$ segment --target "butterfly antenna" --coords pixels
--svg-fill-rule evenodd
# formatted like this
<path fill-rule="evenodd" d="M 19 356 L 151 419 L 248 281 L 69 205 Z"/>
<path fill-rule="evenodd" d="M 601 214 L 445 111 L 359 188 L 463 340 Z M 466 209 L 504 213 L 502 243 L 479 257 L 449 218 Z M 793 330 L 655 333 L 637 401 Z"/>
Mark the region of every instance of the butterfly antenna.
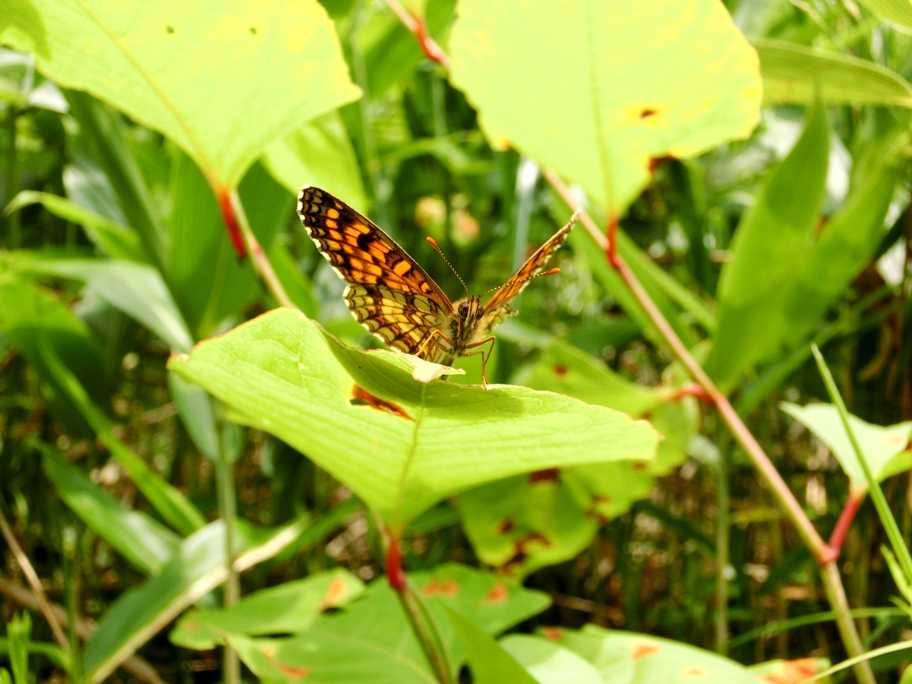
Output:
<path fill-rule="evenodd" d="M 451 263 L 447 258 L 433 238 L 428 236 L 426 239 L 429 244 L 438 252 L 448 266 L 455 275 L 464 288 L 467 296 L 471 296 L 465 282 L 464 281 Z"/>
<path fill-rule="evenodd" d="M 548 270 L 534 275 L 514 283 L 507 283 L 490 289 L 481 295 L 480 298 L 485 296 L 490 293 L 499 290 L 508 285 L 512 285 L 515 286 L 524 284 L 532 280 L 540 277 L 553 275 L 559 273 L 561 269 L 559 267 L 555 267 Z"/>

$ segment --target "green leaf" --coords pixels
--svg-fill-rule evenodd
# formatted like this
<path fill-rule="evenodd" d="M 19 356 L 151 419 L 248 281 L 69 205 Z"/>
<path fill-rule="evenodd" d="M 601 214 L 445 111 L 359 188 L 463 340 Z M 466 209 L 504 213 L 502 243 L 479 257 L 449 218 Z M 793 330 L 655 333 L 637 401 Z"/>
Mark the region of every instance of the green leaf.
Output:
<path fill-rule="evenodd" d="M 473 677 L 473 684 L 500 684 L 507 682 L 518 684 L 535 684 L 536 680 L 511 656 L 488 635 L 474 624 L 453 610 L 447 609 L 449 619 L 465 651 Z"/>
<path fill-rule="evenodd" d="M 810 47 L 773 39 L 751 39 L 760 59 L 764 88 L 764 100 L 769 103 L 813 104 L 818 90 L 824 101 L 833 104 L 890 105 L 912 107 L 912 86 L 897 73 L 879 64 L 848 55 L 825 51 Z M 912 16 L 912 5 L 905 0 L 898 0 L 909 7 Z"/>
<path fill-rule="evenodd" d="M 225 229 L 221 213 L 204 177 L 187 156 L 177 151 L 172 169 L 169 193 L 173 207 L 168 227 L 171 239 L 169 257 L 171 267 L 170 282 L 180 307 L 198 337 L 210 336 L 227 317 L 235 314 L 259 295 L 257 279 L 249 263 L 239 260 Z M 274 242 L 280 224 L 285 223 L 291 210 L 292 196 L 270 177 L 260 165 L 254 165 L 244 178 L 239 190 L 240 197 L 255 235 L 263 248 L 269 250 Z"/>
<path fill-rule="evenodd" d="M 262 160 L 263 164 L 273 177 L 295 196 L 303 184 L 317 185 L 340 197 L 344 197 L 347 203 L 362 212 L 367 211 L 367 201 L 360 170 L 353 146 L 338 112 L 333 112 L 316 119 L 281 139 L 273 141 L 267 148 Z"/>
<path fill-rule="evenodd" d="M 94 681 L 101 681 L 121 663 L 195 601 L 225 581 L 227 574 L 225 551 L 225 531 L 223 521 L 216 521 L 199 530 L 183 541 L 179 550 L 158 575 L 144 584 L 121 595 L 102 617 L 96 629 L 86 643 L 83 658 L 83 671 Z M 272 557 L 299 537 L 305 526 L 298 522 L 278 530 L 261 530 L 240 523 L 238 546 L 240 550 L 234 566 L 240 571 Z"/>
<path fill-rule="evenodd" d="M 49 212 L 67 221 L 81 225 L 92 242 L 109 257 L 135 261 L 144 263 L 148 261 L 137 233 L 129 228 L 80 206 L 65 198 L 48 193 L 27 190 L 19 193 L 9 204 L 3 212 L 7 214 L 33 204 L 40 204 Z"/>
<path fill-rule="evenodd" d="M 38 446 L 43 456 L 42 465 L 57 492 L 74 513 L 90 528 L 135 566 L 147 574 L 157 573 L 178 549 L 181 540 L 178 536 L 147 515 L 124 508 L 122 504 L 83 475 L 80 471 L 69 464 L 57 450 L 39 443 Z"/>
<path fill-rule="evenodd" d="M 91 291 L 158 335 L 171 349 L 179 351 L 188 350 L 192 347 L 193 339 L 183 319 L 158 271 L 150 266 L 132 261 L 90 259 L 70 259 L 50 257 L 38 253 L 24 252 L 13 252 L 6 255 L 9 265 L 22 272 L 54 276 L 85 281 Z"/>
<path fill-rule="evenodd" d="M 595 668 L 578 655 L 557 644 L 547 640 L 526 635 L 510 635 L 500 641 L 501 647 L 527 670 L 539 684 L 564 684 L 568 682 L 575 684 L 608 684 L 608 680 L 602 679 Z M 610 684 L 620 684 L 623 680 L 611 679 Z"/>
<path fill-rule="evenodd" d="M 708 684 L 760 684 L 760 677 L 734 661 L 686 644 L 636 633 L 608 630 L 591 624 L 578 631 L 551 629 L 547 636 L 556 644 L 577 654 L 593 665 L 599 673 L 601 682 L 639 684 L 692 684 L 695 680 Z"/>
<path fill-rule="evenodd" d="M 368 587 L 366 596 L 334 614 L 321 614 L 310 628 L 290 638 L 252 639 L 233 633 L 227 635 L 227 641 L 238 650 L 245 663 L 262 679 L 286 681 L 306 671 L 316 681 L 349 684 L 376 682 L 378 672 L 383 673 L 383 681 L 429 684 L 436 681 L 407 620 L 399 598 L 382 577 Z M 527 590 L 503 578 L 456 564 L 444 564 L 427 573 L 411 573 L 408 578 L 421 593 L 455 673 L 465 658 L 459 637 L 447 616 L 447 609 L 458 612 L 487 634 L 496 634 L 543 610 L 550 601 L 542 592 Z"/>
<path fill-rule="evenodd" d="M 884 234 L 884 221 L 890 207 L 898 177 L 898 168 L 891 163 L 893 155 L 885 164 L 881 164 L 853 190 L 842 207 L 823 225 L 821 233 L 801 269 L 800 274 L 785 303 L 782 315 L 785 319 L 784 338 L 787 344 L 794 346 L 804 342 L 826 313 L 871 260 L 879 246 Z"/>
<path fill-rule="evenodd" d="M 670 400 L 675 390 L 671 388 L 648 388 L 629 382 L 585 353 L 554 338 L 544 349 L 540 360 L 518 379 L 531 388 L 566 394 L 590 403 L 621 410 L 636 417 L 648 415 L 653 424 L 666 437 L 660 442 L 657 461 L 647 464 L 624 461 L 586 465 L 510 478 L 473 489 L 458 496 L 464 528 L 476 552 L 485 563 L 502 568 L 512 576 L 523 577 L 536 569 L 574 557 L 590 544 L 601 520 L 612 519 L 627 511 L 634 502 L 647 496 L 653 487 L 655 475 L 665 474 L 685 460 L 685 448 L 699 425 L 699 412 L 693 397 Z"/>
<path fill-rule="evenodd" d="M 735 233 L 730 259 L 723 268 L 718 289 L 720 307 L 718 328 L 707 370 L 723 388 L 730 387 L 744 372 L 779 348 L 786 333 L 785 302 L 801 271 L 801 265 L 809 251 L 825 190 L 829 144 L 829 126 L 824 107 L 819 103 L 809 111 L 804 132 L 784 161 L 770 174 L 752 206 L 744 215 Z"/>
<path fill-rule="evenodd" d="M 879 482 L 899 473 L 912 469 L 912 448 L 909 443 L 912 436 L 912 421 L 885 427 L 870 424 L 851 414 L 849 420 L 873 475 Z M 868 490 L 864 475 L 836 407 L 830 404 L 814 404 L 803 407 L 782 401 L 780 408 L 805 426 L 829 448 L 849 478 L 852 491 L 856 493 Z"/>
<path fill-rule="evenodd" d="M 449 42 L 452 59 L 451 79 L 478 108 L 481 126 L 492 143 L 510 145 L 567 178 L 580 183 L 609 216 L 618 217 L 651 179 L 650 160 L 669 155 L 679 158 L 690 157 L 730 139 L 747 137 L 759 120 L 761 85 L 756 53 L 733 24 L 723 5 L 715 0 L 694 0 L 685 3 L 629 2 L 622 0 L 586 0 L 570 3 L 546 3 L 530 13 L 519 0 L 462 0 Z"/>
<path fill-rule="evenodd" d="M 912 3 L 908 0 L 859 0 L 861 5 L 865 6 L 880 18 L 891 23 L 897 28 L 906 33 L 912 33 Z"/>
<path fill-rule="evenodd" d="M 23 52 L 34 51 L 38 70 L 60 85 L 92 93 L 174 141 L 200 166 L 213 188 L 235 188 L 245 172 L 270 141 L 301 126 L 305 122 L 357 98 L 360 91 L 351 84 L 332 22 L 316 0 L 302 0 L 291 4 L 272 0 L 252 6 L 242 0 L 224 0 L 202 4 L 168 0 L 151 4 L 127 5 L 110 0 L 87 6 L 74 0 L 16 0 L 11 9 L 17 29 L 0 32 L 0 40 Z"/>
<path fill-rule="evenodd" d="M 240 422 L 270 432 L 312 459 L 351 489 L 397 530 L 444 498 L 478 484 L 528 471 L 618 460 L 652 460 L 657 444 L 657 434 L 646 422 L 634 422 L 626 415 L 556 395 L 510 386 L 471 387 L 437 382 L 425 384 L 412 379 L 414 357 L 386 351 L 362 352 L 345 347 L 298 313 L 287 309 L 270 312 L 224 336 L 198 345 L 190 356 L 173 356 L 168 367 L 192 382 L 196 382 L 234 409 Z M 422 363 L 417 368 L 437 373 L 443 367 Z M 352 397 L 367 395 L 367 403 L 352 404 Z"/>
<path fill-rule="evenodd" d="M 364 584 L 341 568 L 259 591 L 243 598 L 240 602 L 228 609 L 208 609 L 185 614 L 170 635 L 171 642 L 190 649 L 208 650 L 223 642 L 220 634 L 228 633 L 252 636 L 285 633 L 300 633 L 310 627 L 322 611 L 344 607 L 364 593 Z"/>

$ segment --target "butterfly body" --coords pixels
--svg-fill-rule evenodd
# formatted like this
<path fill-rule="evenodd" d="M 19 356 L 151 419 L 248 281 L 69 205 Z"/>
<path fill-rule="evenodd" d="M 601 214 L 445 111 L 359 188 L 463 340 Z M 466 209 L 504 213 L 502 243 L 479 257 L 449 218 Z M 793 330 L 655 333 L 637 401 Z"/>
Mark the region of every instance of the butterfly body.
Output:
<path fill-rule="evenodd" d="M 299 195 L 297 209 L 300 219 L 317 248 L 347 285 L 343 297 L 351 313 L 365 328 L 392 348 L 444 365 L 450 365 L 460 356 L 484 353 L 479 348 L 492 341 L 491 329 L 515 312 L 508 304 L 539 271 L 565 239 L 577 215 L 547 242 L 501 287 L 496 290 L 487 304 L 482 304 L 479 297 L 469 296 L 453 303 L 434 280 L 384 231 L 345 203 L 319 188 L 304 186 Z"/>

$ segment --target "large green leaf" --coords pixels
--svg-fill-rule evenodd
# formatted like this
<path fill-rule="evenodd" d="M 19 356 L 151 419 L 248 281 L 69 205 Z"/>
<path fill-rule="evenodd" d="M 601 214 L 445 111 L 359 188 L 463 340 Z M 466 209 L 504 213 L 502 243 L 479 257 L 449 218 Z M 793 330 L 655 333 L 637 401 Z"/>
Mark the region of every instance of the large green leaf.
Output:
<path fill-rule="evenodd" d="M 500 641 L 501 647 L 530 673 L 539 684 L 562 684 L 569 681 L 575 684 L 608 684 L 607 680 L 602 679 L 594 666 L 578 655 L 560 645 L 545 639 L 526 635 L 510 635 Z M 614 679 L 609 684 L 616 684 Z"/>
<path fill-rule="evenodd" d="M 125 3 L 108 0 L 87 5 L 76 0 L 10 0 L 5 7 L 0 40 L 24 52 L 34 51 L 39 70 L 58 84 L 92 93 L 176 142 L 198 164 L 214 187 L 235 187 L 251 163 L 270 141 L 299 127 L 305 122 L 358 97 L 358 89 L 351 84 L 332 22 L 317 0 L 269 0 L 252 5 L 244 0 L 220 0 L 208 3 L 174 1 Z"/>
<path fill-rule="evenodd" d="M 411 356 L 385 351 L 362 352 L 347 348 L 295 311 L 285 309 L 270 312 L 224 336 L 198 345 L 190 356 L 173 356 L 169 368 L 201 385 L 238 413 L 237 420 L 271 433 L 301 451 L 348 486 L 398 531 L 410 520 L 444 498 L 478 484 L 529 471 L 619 460 L 653 460 L 657 444 L 657 434 L 646 422 L 636 422 L 621 413 L 557 395 L 508 386 L 458 386 L 441 382 L 415 382 Z M 368 398 L 359 405 L 352 402 L 353 397 Z M 422 364 L 434 372 L 444 367 Z"/>
<path fill-rule="evenodd" d="M 754 205 L 746 212 L 736 231 L 731 250 L 731 259 L 724 265 L 719 284 L 718 297 L 720 305 L 719 321 L 708 369 L 722 387 L 730 387 L 743 372 L 778 349 L 786 332 L 785 303 L 801 271 L 801 266 L 809 251 L 825 190 L 829 144 L 829 128 L 825 108 L 819 103 L 809 113 L 803 134 L 785 160 L 772 172 L 757 195 Z"/>
<path fill-rule="evenodd" d="M 757 50 L 760 60 L 764 86 L 764 100 L 771 103 L 813 103 L 818 90 L 826 102 L 912 107 L 912 86 L 897 73 L 879 64 L 851 56 L 773 39 L 753 39 L 752 43 Z M 898 0 L 911 7 L 908 0 Z"/>
<path fill-rule="evenodd" d="M 452 59 L 451 78 L 478 108 L 481 124 L 490 140 L 499 145 L 508 143 L 569 179 L 580 183 L 609 216 L 618 216 L 650 180 L 650 161 L 663 156 L 690 157 L 730 139 L 748 137 L 760 117 L 761 86 L 757 55 L 733 24 L 723 5 L 716 0 L 669 3 L 662 0 L 581 0 L 537 5 L 533 13 L 519 0 L 461 0 L 449 42 Z"/>
<path fill-rule="evenodd" d="M 148 574 L 157 573 L 178 549 L 180 538 L 155 520 L 140 512 L 126 509 L 122 504 L 87 478 L 77 469 L 68 463 L 58 451 L 50 447 L 42 447 L 43 467 L 59 495 L 82 521 L 135 566 Z"/>
<path fill-rule="evenodd" d="M 897 474 L 912 469 L 912 448 L 909 443 L 912 438 L 912 421 L 885 427 L 870 424 L 855 416 L 849 414 L 849 421 L 871 471 L 875 478 L 880 481 Z M 802 407 L 794 404 L 782 402 L 780 408 L 804 425 L 829 448 L 849 478 L 852 492 L 867 491 L 867 481 L 836 407 L 829 404 L 815 404 Z"/>
<path fill-rule="evenodd" d="M 400 599 L 382 577 L 369 585 L 366 597 L 331 615 L 323 614 L 305 631 L 286 639 L 268 638 L 253 639 L 234 633 L 226 633 L 227 641 L 238 650 L 247 665 L 262 679 L 270 681 L 298 681 L 294 678 L 306 672 L 316 681 L 344 684 L 398 684 L 418 682 L 429 684 L 436 681 L 403 610 Z M 550 600 L 542 592 L 527 590 L 498 576 L 455 564 L 444 564 L 427 573 L 409 574 L 409 580 L 419 593 L 455 675 L 465 658 L 459 635 L 448 617 L 450 611 L 459 613 L 488 635 L 495 635 L 546 608 Z"/>
<path fill-rule="evenodd" d="M 652 489 L 655 475 L 666 474 L 686 458 L 684 449 L 699 426 L 699 414 L 694 397 L 674 398 L 674 385 L 653 389 L 629 382 L 585 353 L 555 338 L 543 350 L 540 360 L 518 378 L 521 383 L 533 388 L 566 394 L 590 403 L 620 410 L 637 417 L 648 417 L 665 438 L 660 442 L 657 460 L 649 464 L 626 461 L 593 464 L 514 477 L 481 486 L 459 495 L 462 523 L 475 551 L 485 563 L 500 567 L 513 576 L 521 577 L 541 567 L 573 558 L 589 545 L 601 521 L 611 519 L 627 511 L 634 502 L 647 496 Z"/>
<path fill-rule="evenodd" d="M 711 684 L 759 684 L 763 681 L 760 676 L 728 658 L 682 643 L 641 634 L 609 630 L 591 624 L 579 631 L 551 629 L 547 634 L 550 645 L 558 645 L 580 656 L 597 669 L 601 682 L 613 684 L 690 684 L 695 681 Z M 511 651 L 508 643 L 503 644 Z"/>

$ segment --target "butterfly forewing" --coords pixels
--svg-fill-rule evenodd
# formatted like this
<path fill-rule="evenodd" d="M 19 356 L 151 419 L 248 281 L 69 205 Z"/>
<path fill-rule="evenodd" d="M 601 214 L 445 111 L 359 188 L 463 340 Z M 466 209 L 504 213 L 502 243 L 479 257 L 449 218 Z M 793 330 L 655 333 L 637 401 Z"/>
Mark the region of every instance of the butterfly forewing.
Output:
<path fill-rule="evenodd" d="M 497 289 L 492 297 L 485 306 L 486 310 L 492 312 L 507 303 L 522 291 L 528 283 L 529 279 L 538 274 L 544 267 L 552 255 L 565 241 L 575 221 L 571 221 L 556 233 L 531 256 L 513 275 L 503 286 Z"/>
<path fill-rule="evenodd" d="M 336 271 L 349 285 L 344 296 L 347 305 L 357 320 L 390 347 L 413 354 L 419 350 L 424 339 L 436 329 L 444 326 L 454 307 L 447 296 L 422 268 L 378 226 L 340 200 L 319 188 L 304 186 L 299 196 L 298 213 L 311 238 Z"/>

